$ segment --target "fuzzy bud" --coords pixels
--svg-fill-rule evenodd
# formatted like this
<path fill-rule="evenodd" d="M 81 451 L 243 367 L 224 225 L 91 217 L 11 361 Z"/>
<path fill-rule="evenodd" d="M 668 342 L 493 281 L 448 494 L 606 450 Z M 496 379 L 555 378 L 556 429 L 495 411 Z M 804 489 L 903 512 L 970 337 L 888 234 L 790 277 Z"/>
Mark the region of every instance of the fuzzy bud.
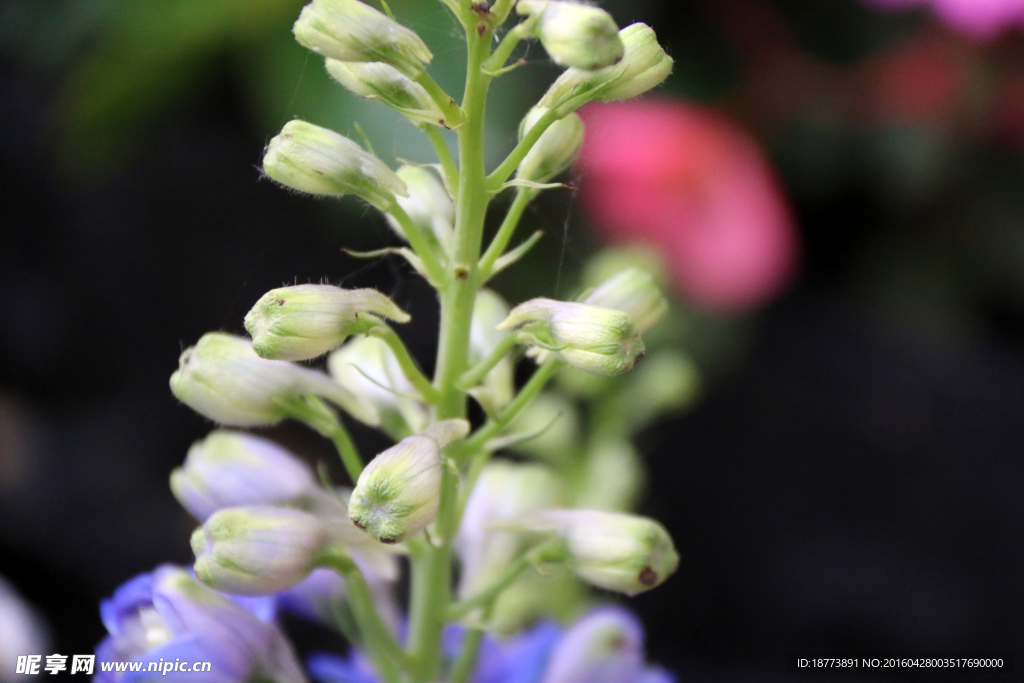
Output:
<path fill-rule="evenodd" d="M 634 595 L 660 585 L 676 570 L 679 559 L 670 536 L 663 526 L 653 519 L 631 514 L 583 509 L 554 509 L 541 511 L 506 523 L 503 527 L 538 533 L 552 533 L 564 540 L 572 569 L 577 576 L 591 584 L 611 591 Z"/>
<path fill-rule="evenodd" d="M 224 333 L 206 333 L 195 346 L 187 348 L 181 355 L 178 370 L 172 374 L 170 381 L 172 393 L 181 401 L 203 416 L 227 426 L 250 427 L 276 424 L 289 415 L 281 403 L 308 394 L 326 398 L 350 410 L 351 396 L 324 374 L 286 362 L 262 359 L 255 353 L 249 340 Z"/>
<path fill-rule="evenodd" d="M 216 512 L 192 536 L 191 543 L 196 559 L 194 569 L 199 579 L 219 591 L 242 595 L 264 595 L 280 592 L 304 580 L 317 564 L 329 540 L 328 532 L 321 520 L 307 512 L 279 507 L 256 506 L 229 508 Z"/>
<path fill-rule="evenodd" d="M 190 447 L 184 465 L 172 471 L 170 482 L 173 494 L 192 516 L 202 522 L 219 509 L 245 505 L 273 505 L 293 503 L 308 495 L 318 487 L 312 473 L 305 464 L 285 449 L 271 441 L 245 433 L 225 430 L 216 430 Z"/>
<path fill-rule="evenodd" d="M 433 235 L 446 253 L 452 254 L 454 234 L 455 206 L 443 184 L 433 172 L 426 168 L 406 165 L 398 169 L 397 174 L 408 187 L 408 198 L 398 198 L 397 202 L 405 211 L 413 222 L 426 231 L 428 235 Z M 399 236 L 405 239 L 405 235 L 400 225 L 390 214 L 386 214 L 387 222 Z"/>
<path fill-rule="evenodd" d="M 245 317 L 245 328 L 253 336 L 253 348 L 260 357 L 275 360 L 305 360 L 317 357 L 340 345 L 350 335 L 365 330 L 366 322 L 374 322 L 374 316 L 386 317 L 401 322 L 408 322 L 411 318 L 382 293 L 372 289 L 346 290 L 335 286 L 310 284 L 273 289 L 262 296 Z"/>
<path fill-rule="evenodd" d="M 616 65 L 593 71 L 571 68 L 566 70 L 551 86 L 540 102 L 541 106 L 558 109 L 563 115 L 590 101 L 609 101 L 627 99 L 638 96 L 662 83 L 672 71 L 673 61 L 662 49 L 653 30 L 644 24 L 636 23 L 621 30 L 619 35 L 625 48 L 624 57 Z"/>
<path fill-rule="evenodd" d="M 410 78 L 414 78 L 432 58 L 432 54 L 418 35 L 375 9 L 357 0 L 314 0 L 304 7 L 293 27 L 294 36 L 301 45 L 325 57 L 345 62 L 382 62 L 391 66 Z"/>
<path fill-rule="evenodd" d="M 336 197 L 351 194 L 358 196 L 384 212 L 394 203 L 396 195 L 405 196 L 407 192 L 405 185 L 385 163 L 375 156 L 365 151 L 355 142 L 330 130 L 299 120 L 287 122 L 281 132 L 269 142 L 263 161 L 263 170 L 269 178 L 289 188 L 312 195 Z"/>
<path fill-rule="evenodd" d="M 368 99 L 377 100 L 394 109 L 414 122 L 441 126 L 445 125 L 445 115 L 423 87 L 393 67 L 383 62 L 345 62 L 334 59 L 326 59 L 326 68 L 332 78 L 356 95 Z"/>
<path fill-rule="evenodd" d="M 469 433 L 469 424 L 465 420 L 455 419 L 435 423 L 419 434 L 406 438 L 391 448 L 377 455 L 361 474 L 349 502 L 349 515 L 355 525 L 383 543 L 396 543 L 423 529 L 435 519 L 438 510 L 442 472 L 441 448 Z"/>
<path fill-rule="evenodd" d="M 569 365 L 594 374 L 612 376 L 630 370 L 645 350 L 639 331 L 627 314 L 621 311 L 578 303 L 557 301 L 544 298 L 537 298 L 521 304 L 512 310 L 509 316 L 497 329 L 515 329 L 520 343 L 536 346 L 553 352 Z"/>
<path fill-rule="evenodd" d="M 575 2 L 555 0 L 520 0 L 516 7 L 519 14 L 541 14 L 536 33 L 544 47 L 555 63 L 561 66 L 590 70 L 601 69 L 615 64 L 623 58 L 624 46 L 618 34 L 618 26 L 607 12 L 599 8 Z"/>
<path fill-rule="evenodd" d="M 583 121 L 575 113 L 571 113 L 549 126 L 520 164 L 517 173 L 517 178 L 538 182 L 545 182 L 567 170 L 578 158 L 583 143 L 584 129 Z M 533 108 L 521 122 L 519 130 L 520 141 L 548 110 L 538 106 Z"/>
<path fill-rule="evenodd" d="M 329 372 L 336 382 L 346 389 L 363 408 L 354 415 L 367 415 L 369 424 L 379 425 L 389 434 L 398 438 L 425 428 L 429 422 L 426 407 L 416 399 L 416 390 L 403 374 L 394 354 L 384 341 L 374 337 L 361 337 L 352 340 L 329 356 L 327 364 Z"/>
<path fill-rule="evenodd" d="M 585 304 L 623 311 L 629 315 L 640 332 L 645 333 L 664 317 L 668 309 L 668 303 L 650 274 L 634 268 L 630 268 L 616 275 L 599 286 L 584 299 Z"/>

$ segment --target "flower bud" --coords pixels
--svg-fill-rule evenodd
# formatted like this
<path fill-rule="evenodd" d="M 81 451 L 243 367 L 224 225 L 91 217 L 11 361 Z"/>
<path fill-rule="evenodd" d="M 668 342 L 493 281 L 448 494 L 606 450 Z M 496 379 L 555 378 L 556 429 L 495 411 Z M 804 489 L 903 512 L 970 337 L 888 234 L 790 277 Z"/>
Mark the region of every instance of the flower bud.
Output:
<path fill-rule="evenodd" d="M 508 334 L 495 329 L 509 314 L 509 307 L 500 295 L 489 289 L 480 289 L 476 296 L 470 336 L 469 366 L 485 360 Z M 511 358 L 506 356 L 491 369 L 479 386 L 471 390 L 472 396 L 490 413 L 507 405 L 514 395 L 514 365 Z"/>
<path fill-rule="evenodd" d="M 368 417 L 367 424 L 380 425 L 388 434 L 398 438 L 424 429 L 430 421 L 426 406 L 414 398 L 418 393 L 402 372 L 396 357 L 385 342 L 375 337 L 361 337 L 352 340 L 330 355 L 327 362 L 328 370 L 337 383 L 346 389 L 361 406 L 356 416 L 362 415 Z"/>
<path fill-rule="evenodd" d="M 180 357 L 178 370 L 172 374 L 170 381 L 172 393 L 181 401 L 205 417 L 227 426 L 248 427 L 275 424 L 288 416 L 280 402 L 309 394 L 326 398 L 353 412 L 358 409 L 345 390 L 321 373 L 286 362 L 261 359 L 253 350 L 249 340 L 223 333 L 206 333 L 196 345 L 185 350 Z"/>
<path fill-rule="evenodd" d="M 326 59 L 326 67 L 331 77 L 357 96 L 377 100 L 396 110 L 414 122 L 441 126 L 445 125 L 445 115 L 424 88 L 393 67 L 383 62 L 345 62 L 334 59 Z"/>
<path fill-rule="evenodd" d="M 217 590 L 228 593 L 246 595 L 261 595 L 277 593 L 298 583 L 307 577 L 318 562 L 329 539 L 328 532 L 321 520 L 309 513 L 288 508 L 265 506 L 227 508 L 216 512 L 192 535 L 191 545 L 196 557 L 194 568 L 198 578 Z"/>
<path fill-rule="evenodd" d="M 578 482 L 573 502 L 579 507 L 604 510 L 619 510 L 623 511 L 632 509 L 643 488 L 645 475 L 642 460 L 637 452 L 627 441 L 612 438 L 599 440 L 590 450 L 585 459 L 585 469 Z"/>
<path fill-rule="evenodd" d="M 644 345 L 639 332 L 628 315 L 620 311 L 578 303 L 562 302 L 544 298 L 538 298 L 526 302 L 513 309 L 509 316 L 497 329 L 515 329 L 520 343 L 536 346 L 554 352 L 566 363 L 581 370 L 600 375 L 617 375 L 629 370 L 644 353 Z"/>
<path fill-rule="evenodd" d="M 654 588 L 670 576 L 678 566 L 678 556 L 668 533 L 662 525 L 650 518 L 622 513 L 582 509 L 560 509 L 541 511 L 507 523 L 504 527 L 542 533 L 553 533 L 565 541 L 573 571 L 580 578 L 596 586 L 612 591 L 633 595 Z"/>
<path fill-rule="evenodd" d="M 644 334 L 663 318 L 668 309 L 668 302 L 662 294 L 651 275 L 635 268 L 631 268 L 621 272 L 596 288 L 583 300 L 585 304 L 623 311 L 629 315 L 640 332 Z"/>
<path fill-rule="evenodd" d="M 315 479 L 307 466 L 284 448 L 269 440 L 240 432 L 216 430 L 190 448 L 184 465 L 172 471 L 170 482 L 172 491 L 179 502 L 198 520 L 202 522 L 219 509 L 247 505 L 276 505 L 296 502 L 317 488 Z"/>
<path fill-rule="evenodd" d="M 260 357 L 275 360 L 305 360 L 317 357 L 340 345 L 349 335 L 365 330 L 365 321 L 374 322 L 374 316 L 386 317 L 401 322 L 409 321 L 410 317 L 383 294 L 373 289 L 346 290 L 335 286 L 307 284 L 273 289 L 261 297 L 245 317 L 245 328 L 253 336 L 253 348 Z"/>
<path fill-rule="evenodd" d="M 516 178 L 538 182 L 545 182 L 566 170 L 576 161 L 583 143 L 584 127 L 582 120 L 574 112 L 550 125 L 520 163 Z M 521 122 L 519 130 L 520 141 L 548 110 L 538 106 L 533 108 Z"/>
<path fill-rule="evenodd" d="M 413 222 L 430 234 L 434 235 L 445 252 L 451 255 L 453 246 L 455 213 L 455 206 L 443 184 L 431 170 L 422 167 L 405 165 L 398 169 L 397 174 L 408 188 L 408 198 L 397 198 L 398 204 L 403 208 Z M 399 236 L 405 239 L 405 234 L 397 221 L 390 214 L 386 214 L 387 221 Z"/>
<path fill-rule="evenodd" d="M 406 438 L 391 448 L 377 455 L 361 474 L 349 502 L 349 516 L 355 524 L 382 543 L 396 543 L 421 530 L 433 521 L 437 513 L 442 475 L 441 449 L 452 441 L 463 437 L 469 432 L 469 424 L 465 420 L 455 419 L 435 423 L 419 434 Z"/>
<path fill-rule="evenodd" d="M 593 609 L 573 624 L 561 638 L 552 652 L 544 673 L 543 683 L 589 683 L 593 681 L 606 680 L 653 683 L 665 681 L 660 670 L 646 667 L 644 662 L 643 641 L 643 628 L 635 616 L 621 607 L 610 606 Z"/>
<path fill-rule="evenodd" d="M 571 68 L 566 70 L 551 86 L 540 102 L 541 106 L 558 109 L 562 115 L 590 101 L 611 101 L 635 97 L 661 84 L 672 71 L 673 61 L 662 49 L 652 29 L 644 24 L 635 23 L 618 32 L 625 49 L 623 57 L 616 65 L 593 71 Z"/>
<path fill-rule="evenodd" d="M 386 211 L 393 203 L 396 195 L 406 196 L 406 186 L 382 160 L 364 150 L 351 140 L 330 130 L 299 120 L 287 122 L 281 132 L 269 142 L 263 161 L 263 170 L 268 177 L 284 186 L 308 194 L 336 197 L 351 194 L 358 196 L 382 211 Z"/>
<path fill-rule="evenodd" d="M 618 26 L 607 12 L 599 8 L 574 2 L 555 0 L 520 0 L 516 8 L 519 14 L 541 14 L 537 30 L 538 37 L 553 61 L 560 66 L 573 67 L 585 70 L 594 70 L 610 66 L 620 61 L 624 53 L 624 46 L 618 34 Z"/>
<path fill-rule="evenodd" d="M 325 57 L 345 62 L 382 62 L 391 66 L 410 78 L 415 78 L 423 69 L 422 64 L 431 62 L 432 54 L 417 34 L 373 8 L 357 0 L 314 0 L 304 7 L 293 28 L 296 40 L 305 47 Z"/>

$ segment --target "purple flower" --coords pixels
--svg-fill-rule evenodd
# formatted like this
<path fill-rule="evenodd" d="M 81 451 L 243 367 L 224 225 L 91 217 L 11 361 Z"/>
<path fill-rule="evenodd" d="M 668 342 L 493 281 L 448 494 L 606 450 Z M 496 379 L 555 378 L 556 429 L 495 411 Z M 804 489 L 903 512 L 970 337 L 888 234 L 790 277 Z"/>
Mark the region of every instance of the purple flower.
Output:
<path fill-rule="evenodd" d="M 868 0 L 869 4 L 884 7 L 899 8 L 930 5 L 944 22 L 962 31 L 981 38 L 992 37 L 1004 27 L 1024 25 L 1024 0 Z"/>
<path fill-rule="evenodd" d="M 601 607 L 590 611 L 568 629 L 563 629 L 551 622 L 545 622 L 504 643 L 487 635 L 482 642 L 472 683 L 675 683 L 675 676 L 662 669 L 645 664 L 642 625 L 632 613 L 620 607 Z M 366 660 L 358 651 L 349 659 L 321 654 L 310 657 L 309 668 L 314 678 L 322 683 L 379 683 Z M 460 627 L 452 627 L 445 633 L 445 655 L 451 661 L 456 657 L 463 632 Z"/>
<path fill-rule="evenodd" d="M 209 683 L 239 683 L 256 680 L 273 680 L 279 683 L 302 683 L 306 680 L 285 637 L 275 625 L 263 621 L 241 604 L 214 591 L 199 582 L 185 570 L 171 565 L 164 565 L 151 573 L 138 576 L 119 587 L 111 598 L 101 603 L 101 617 L 110 634 L 97 648 L 96 683 L 139 683 L 153 676 L 147 672 L 151 662 L 161 671 L 160 678 L 170 682 L 197 680 L 191 672 L 167 671 L 159 668 L 160 662 L 211 662 L 211 671 L 203 673 L 203 680 Z M 103 671 L 102 664 L 110 662 L 141 662 L 141 671 Z M 254 602 L 251 606 L 261 610 L 264 602 Z"/>

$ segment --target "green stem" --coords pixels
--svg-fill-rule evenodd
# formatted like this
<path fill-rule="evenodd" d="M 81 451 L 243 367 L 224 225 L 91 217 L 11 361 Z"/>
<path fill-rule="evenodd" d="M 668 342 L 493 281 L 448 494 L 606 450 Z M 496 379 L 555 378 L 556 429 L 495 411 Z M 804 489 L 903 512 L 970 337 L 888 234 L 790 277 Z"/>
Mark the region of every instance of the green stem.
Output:
<path fill-rule="evenodd" d="M 467 363 L 472 315 L 479 284 L 477 272 L 485 216 L 489 199 L 484 161 L 484 119 L 489 79 L 481 68 L 489 54 L 492 31 L 485 23 L 467 24 L 467 77 L 463 104 L 466 120 L 459 128 L 459 184 L 453 257 L 439 287 L 441 296 L 441 327 L 435 381 L 439 396 L 435 409 L 435 420 L 465 417 L 466 411 L 465 394 L 456 384 Z M 452 545 L 458 522 L 458 473 L 448 466 L 443 471 L 434 543 L 413 559 L 413 588 L 411 600 L 409 649 L 415 665 L 411 678 L 412 683 L 430 683 L 439 679 L 441 668 L 442 634 L 451 591 Z"/>
<path fill-rule="evenodd" d="M 498 435 L 540 392 L 556 371 L 563 366 L 563 362 L 553 355 L 537 369 L 523 388 L 509 404 L 498 418 L 487 423 L 463 444 L 461 452 L 471 453 L 483 450 L 490 439 Z"/>
<path fill-rule="evenodd" d="M 401 339 L 393 329 L 386 325 L 381 324 L 373 327 L 368 331 L 369 336 L 377 337 L 386 343 L 393 353 L 405 377 L 420 394 L 423 400 L 428 403 L 435 403 L 440 395 L 431 383 L 418 367 Z"/>
<path fill-rule="evenodd" d="M 506 34 L 490 57 L 484 64 L 483 68 L 490 75 L 494 76 L 502 69 L 512 52 L 521 40 L 529 35 L 529 28 L 537 22 L 532 18 L 525 22 L 514 27 Z"/>
<path fill-rule="evenodd" d="M 460 648 L 460 651 L 452 672 L 451 683 L 467 683 L 475 667 L 484 632 L 482 628 L 471 628 L 465 632 Z M 489 619 L 491 610 L 489 605 L 482 616 L 483 621 Z"/>
<path fill-rule="evenodd" d="M 448 129 L 453 129 L 462 125 L 466 118 L 466 114 L 448 93 L 444 91 L 426 71 L 421 71 L 420 75 L 414 80 L 421 85 L 442 111 L 444 118 L 444 124 Z"/>
<path fill-rule="evenodd" d="M 353 483 L 356 483 L 363 469 L 362 460 L 355 445 L 338 415 L 319 397 L 309 395 L 302 397 L 280 401 L 281 407 L 285 409 L 289 417 L 303 423 L 323 436 L 332 439 L 344 466 Z"/>
<path fill-rule="evenodd" d="M 525 209 L 535 194 L 534 190 L 527 188 L 518 188 L 516 196 L 507 213 L 503 222 L 481 260 L 479 268 L 482 280 L 486 280 L 491 273 L 497 259 L 503 254 L 515 231 Z"/>
<path fill-rule="evenodd" d="M 330 554 L 323 559 L 323 563 L 336 571 L 344 577 L 347 591 L 347 598 L 358 626 L 378 672 L 386 683 L 400 683 L 399 665 L 407 669 L 410 664 L 408 657 L 398 644 L 390 630 L 379 616 L 369 588 L 361 572 L 351 559 L 344 555 Z"/>
<path fill-rule="evenodd" d="M 532 553 L 526 553 L 515 560 L 493 584 L 478 594 L 450 606 L 447 615 L 450 621 L 458 620 L 475 609 L 486 606 L 491 604 L 535 561 Z"/>
<path fill-rule="evenodd" d="M 452 195 L 453 201 L 458 201 L 459 172 L 457 167 L 442 133 L 434 126 L 430 125 L 426 125 L 422 128 L 433 145 L 445 176 L 447 188 Z"/>
<path fill-rule="evenodd" d="M 530 129 L 505 160 L 487 177 L 487 187 L 489 191 L 495 192 L 499 190 L 505 181 L 509 178 L 542 135 L 557 119 L 556 110 L 548 110 Z"/>
<path fill-rule="evenodd" d="M 344 466 L 353 484 L 357 483 L 363 468 L 362 461 L 353 441 L 341 421 L 339 420 L 335 429 L 331 432 L 330 437 L 334 443 Z"/>
<path fill-rule="evenodd" d="M 443 282 L 445 275 L 440 248 L 436 238 L 433 234 L 429 234 L 412 220 L 401 206 L 396 202 L 387 210 L 397 221 L 409 243 L 422 262 L 430 278 L 437 282 Z"/>
<path fill-rule="evenodd" d="M 497 344 L 489 356 L 459 377 L 458 384 L 462 389 L 471 389 L 481 382 L 484 378 L 516 345 L 515 334 L 508 334 Z"/>

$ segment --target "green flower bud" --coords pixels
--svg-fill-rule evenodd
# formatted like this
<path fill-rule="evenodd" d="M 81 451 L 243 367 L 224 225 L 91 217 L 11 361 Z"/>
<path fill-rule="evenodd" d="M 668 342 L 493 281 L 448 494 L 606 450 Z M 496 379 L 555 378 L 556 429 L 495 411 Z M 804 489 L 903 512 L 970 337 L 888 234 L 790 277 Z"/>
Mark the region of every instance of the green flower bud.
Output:
<path fill-rule="evenodd" d="M 293 28 L 294 37 L 303 46 L 325 57 L 345 62 L 382 62 L 391 66 L 410 78 L 415 78 L 422 70 L 422 64 L 431 62 L 432 54 L 417 34 L 373 8 L 357 0 L 315 0 L 303 8 Z"/>
<path fill-rule="evenodd" d="M 584 129 L 583 121 L 574 112 L 550 125 L 520 163 L 517 173 L 517 178 L 538 182 L 545 182 L 567 170 L 578 158 L 583 143 Z M 521 122 L 519 130 L 520 141 L 548 110 L 538 106 L 533 108 Z"/>
<path fill-rule="evenodd" d="M 520 0 L 516 10 L 521 14 L 541 14 L 536 32 L 545 49 L 557 65 L 588 70 L 594 70 L 614 65 L 623 58 L 624 46 L 618 34 L 618 26 L 607 12 L 599 8 L 573 2 L 554 0 Z"/>
<path fill-rule="evenodd" d="M 672 71 L 673 61 L 662 49 L 652 29 L 644 24 L 636 23 L 621 30 L 619 34 L 625 48 L 624 56 L 616 65 L 593 71 L 571 68 L 566 70 L 551 86 L 540 102 L 540 106 L 556 109 L 562 114 L 570 112 L 590 101 L 608 101 L 626 99 L 638 96 L 662 83 Z"/>
<path fill-rule="evenodd" d="M 500 295 L 488 289 L 480 289 L 476 296 L 471 329 L 469 359 L 470 366 L 483 361 L 508 334 L 495 329 L 509 315 L 509 307 Z M 492 412 L 505 406 L 510 402 L 514 394 L 514 365 L 512 359 L 506 356 L 491 369 L 479 386 L 471 390 L 471 394 L 487 410 Z"/>
<path fill-rule="evenodd" d="M 334 286 L 308 284 L 273 289 L 262 296 L 245 317 L 245 328 L 253 336 L 253 348 L 260 357 L 275 360 L 305 360 L 320 356 L 343 343 L 351 335 L 365 330 L 365 322 L 374 320 L 374 316 L 390 318 L 399 322 L 408 322 L 411 318 L 383 294 L 372 289 L 347 290 Z"/>
<path fill-rule="evenodd" d="M 648 357 L 636 373 L 631 374 L 621 399 L 624 410 L 624 421 L 633 431 L 638 431 L 661 415 L 681 410 L 692 402 L 700 390 L 700 372 L 690 358 L 684 354 L 670 349 L 659 348 Z"/>
<path fill-rule="evenodd" d="M 630 514 L 584 509 L 559 509 L 541 511 L 507 523 L 504 527 L 539 533 L 553 533 L 565 541 L 571 566 L 575 574 L 588 583 L 612 591 L 634 595 L 660 585 L 676 570 L 679 559 L 670 536 L 663 526 L 653 519 Z"/>
<path fill-rule="evenodd" d="M 628 442 L 613 439 L 599 441 L 585 457 L 585 471 L 573 500 L 575 505 L 586 508 L 605 510 L 630 510 L 638 499 L 644 484 L 644 469 L 639 454 Z"/>
<path fill-rule="evenodd" d="M 192 534 L 191 545 L 196 557 L 194 568 L 199 579 L 219 591 L 242 595 L 266 595 L 284 590 L 304 580 L 317 564 L 330 538 L 326 527 L 316 516 L 299 510 L 266 506 L 225 508 L 215 513 Z"/>
<path fill-rule="evenodd" d="M 463 437 L 469 432 L 469 424 L 465 420 L 455 419 L 435 423 L 419 434 L 406 438 L 391 448 L 377 455 L 361 474 L 349 502 L 349 515 L 355 525 L 383 543 L 396 543 L 423 529 L 435 519 L 439 502 L 442 468 L 441 449 L 452 441 Z"/>
<path fill-rule="evenodd" d="M 629 371 L 646 350 L 639 332 L 627 313 L 621 311 L 578 303 L 562 302 L 544 298 L 537 298 L 521 304 L 512 310 L 509 316 L 497 329 L 515 329 L 519 343 L 535 346 L 555 353 L 567 364 L 590 373 L 611 376 Z"/>
<path fill-rule="evenodd" d="M 415 122 L 441 126 L 445 125 L 445 115 L 423 87 L 393 67 L 383 62 L 345 62 L 334 59 L 326 59 L 327 72 L 338 82 L 357 96 L 380 101 Z"/>
<path fill-rule="evenodd" d="M 628 314 L 641 333 L 645 333 L 663 318 L 668 309 L 668 303 L 650 274 L 630 267 L 599 286 L 583 300 L 585 304 L 623 311 Z"/>
<path fill-rule="evenodd" d="M 394 354 L 385 342 L 375 337 L 360 337 L 351 341 L 329 356 L 327 363 L 329 374 L 362 405 L 361 415 L 369 416 L 369 425 L 380 425 L 388 434 L 397 438 L 424 429 L 430 420 L 425 405 L 414 398 L 419 394 L 403 374 Z"/>
<path fill-rule="evenodd" d="M 386 211 L 393 203 L 396 195 L 405 196 L 407 192 L 405 185 L 386 164 L 351 140 L 332 131 L 300 120 L 292 120 L 285 125 L 280 133 L 269 142 L 263 161 L 263 170 L 268 177 L 285 186 L 305 193 L 322 196 L 340 196 L 353 193 L 382 211 Z"/>
<path fill-rule="evenodd" d="M 450 255 L 453 249 L 455 210 L 454 204 L 443 184 L 433 172 L 423 167 L 405 165 L 399 168 L 397 173 L 408 189 L 408 197 L 397 199 L 398 204 L 403 208 L 414 223 L 425 229 L 428 234 L 434 235 L 445 252 Z M 399 224 L 390 214 L 386 214 L 386 219 L 395 232 L 404 240 L 405 236 Z"/>
<path fill-rule="evenodd" d="M 206 333 L 196 345 L 187 349 L 181 354 L 178 370 L 172 374 L 170 381 L 171 392 L 181 401 L 205 417 L 227 426 L 250 427 L 274 424 L 287 417 L 287 412 L 282 406 L 282 402 L 309 394 L 326 398 L 348 409 L 352 401 L 348 393 L 324 374 L 283 361 L 266 360 L 256 355 L 249 340 L 223 333 Z"/>

